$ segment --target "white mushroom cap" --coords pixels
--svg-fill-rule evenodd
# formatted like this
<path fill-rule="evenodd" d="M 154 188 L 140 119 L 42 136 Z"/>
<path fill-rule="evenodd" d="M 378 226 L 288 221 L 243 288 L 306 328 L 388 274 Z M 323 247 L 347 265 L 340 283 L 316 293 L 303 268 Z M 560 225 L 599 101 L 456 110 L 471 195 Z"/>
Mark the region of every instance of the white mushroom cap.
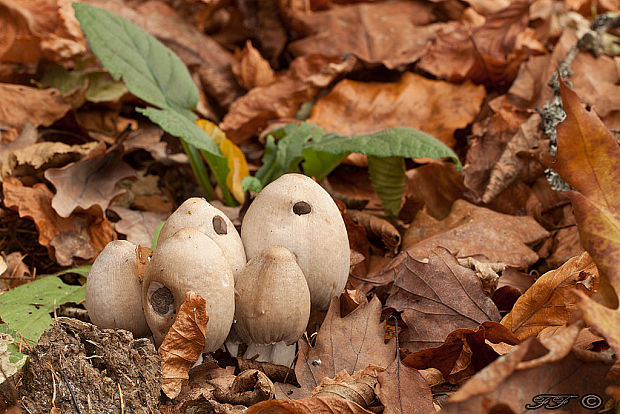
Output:
<path fill-rule="evenodd" d="M 350 254 L 348 238 L 343 219 L 335 203 L 327 192 L 309 177 L 299 174 L 286 174 L 269 184 L 260 192 L 247 211 L 242 224 L 241 235 L 248 260 L 258 256 L 264 248 L 274 245 L 284 246 L 296 256 L 298 264 L 306 278 L 311 296 L 312 306 L 322 310 L 328 308 L 332 296 L 339 296 L 346 284 L 349 272 Z"/>
<path fill-rule="evenodd" d="M 178 231 L 183 228 L 190 227 L 195 228 L 209 237 L 220 247 L 232 268 L 234 275 L 242 270 L 246 262 L 246 256 L 242 241 L 238 233 L 230 219 L 221 211 L 213 206 L 204 199 L 198 197 L 194 197 L 187 200 L 172 214 L 168 218 L 159 235 L 158 244 L 169 238 Z"/>
<path fill-rule="evenodd" d="M 310 293 L 304 276 L 295 259 L 294 255 L 286 248 L 279 246 L 270 246 L 262 251 L 260 255 L 250 260 L 243 270 L 237 277 L 235 286 L 239 296 L 235 312 L 235 331 L 246 344 L 271 344 L 282 341 L 288 344 L 294 344 L 304 332 L 310 315 Z"/>
<path fill-rule="evenodd" d="M 210 238 L 194 228 L 184 228 L 159 243 L 145 274 L 142 289 L 142 300 L 144 304 L 144 314 L 157 344 L 161 344 L 172 324 L 181 305 L 185 300 L 186 291 L 193 291 L 205 299 L 209 318 L 206 330 L 206 341 L 204 352 L 211 352 L 217 349 L 224 343 L 233 321 L 235 305 L 234 290 L 234 281 L 231 268 L 217 244 Z"/>
<path fill-rule="evenodd" d="M 93 263 L 87 279 L 85 293 L 87 307 L 91 321 L 100 328 L 123 329 L 130 331 L 137 337 L 149 337 L 150 331 L 143 313 L 141 297 L 141 285 L 137 270 L 136 247 L 133 243 L 125 240 L 115 240 L 107 244 Z"/>

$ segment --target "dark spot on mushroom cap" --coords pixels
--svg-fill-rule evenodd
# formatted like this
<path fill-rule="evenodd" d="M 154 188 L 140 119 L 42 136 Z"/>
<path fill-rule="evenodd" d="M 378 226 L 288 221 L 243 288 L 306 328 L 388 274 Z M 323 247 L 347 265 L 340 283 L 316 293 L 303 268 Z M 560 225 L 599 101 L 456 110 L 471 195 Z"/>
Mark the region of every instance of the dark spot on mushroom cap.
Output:
<path fill-rule="evenodd" d="M 224 235 L 227 234 L 227 225 L 225 221 L 221 216 L 217 215 L 215 216 L 214 216 L 212 221 L 213 227 L 216 233 L 220 235 Z"/>
<path fill-rule="evenodd" d="M 296 203 L 295 203 L 293 207 L 293 212 L 298 215 L 302 215 L 310 213 L 312 209 L 310 205 L 306 202 L 304 201 L 300 201 Z"/>
<path fill-rule="evenodd" d="M 174 303 L 174 298 L 172 293 L 167 287 L 163 286 L 158 289 L 151 295 L 150 299 L 150 303 L 156 313 L 163 316 L 171 313 Z"/>

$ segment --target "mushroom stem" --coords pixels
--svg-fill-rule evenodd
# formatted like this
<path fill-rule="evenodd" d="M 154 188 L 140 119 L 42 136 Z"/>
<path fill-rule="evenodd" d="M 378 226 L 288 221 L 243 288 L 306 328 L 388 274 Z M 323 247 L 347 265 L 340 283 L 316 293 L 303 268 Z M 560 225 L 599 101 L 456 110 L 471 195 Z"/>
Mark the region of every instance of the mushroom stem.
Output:
<path fill-rule="evenodd" d="M 244 359 L 250 359 L 258 355 L 258 357 L 254 360 L 261 362 L 267 362 L 278 365 L 282 365 L 287 367 L 291 366 L 296 355 L 296 343 L 289 345 L 282 341 L 271 344 L 265 345 L 250 343 L 244 355 Z"/>

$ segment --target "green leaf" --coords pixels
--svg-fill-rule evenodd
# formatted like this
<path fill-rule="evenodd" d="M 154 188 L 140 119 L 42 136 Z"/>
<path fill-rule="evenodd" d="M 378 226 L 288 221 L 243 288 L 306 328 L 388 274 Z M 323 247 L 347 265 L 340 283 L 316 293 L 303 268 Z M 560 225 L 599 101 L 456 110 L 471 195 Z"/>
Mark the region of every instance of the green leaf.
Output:
<path fill-rule="evenodd" d="M 158 226 L 155 231 L 155 234 L 152 240 L 151 249 L 154 250 L 156 249 L 159 236 L 161 230 L 165 224 L 165 221 L 162 221 Z"/>
<path fill-rule="evenodd" d="M 404 158 L 400 157 L 384 157 L 368 156 L 368 169 L 371 182 L 386 211 L 393 217 L 397 217 L 399 213 L 406 180 Z"/>
<path fill-rule="evenodd" d="M 242 181 L 242 187 L 244 191 L 251 191 L 257 193 L 261 191 L 263 187 L 259 179 L 255 177 L 249 176 L 250 177 L 245 177 Z"/>
<path fill-rule="evenodd" d="M 186 116 L 179 112 L 171 109 L 137 108 L 136 110 L 146 116 L 153 122 L 161 126 L 165 131 L 174 136 L 181 138 L 196 148 L 207 152 L 226 161 L 222 155 L 219 148 L 212 138 L 194 123 L 190 117 L 194 115 L 190 113 Z M 228 172 L 227 165 L 226 166 L 226 173 Z"/>
<path fill-rule="evenodd" d="M 86 77 L 89 81 L 88 87 L 85 93 L 85 97 L 88 101 L 96 103 L 101 102 L 115 102 L 128 92 L 124 82 L 114 81 L 107 72 L 97 71 L 99 72 L 92 72 L 87 74 Z"/>
<path fill-rule="evenodd" d="M 85 287 L 64 284 L 58 277 L 45 277 L 10 290 L 0 295 L 0 318 L 12 329 L 18 332 L 28 341 L 32 344 L 36 343 L 43 332 L 51 326 L 53 322 L 50 313 L 56 307 L 68 302 L 74 302 L 79 303 L 85 299 Z"/>
<path fill-rule="evenodd" d="M 457 156 L 450 148 L 437 139 L 420 131 L 405 127 L 397 127 L 384 130 L 371 134 L 346 137 L 335 134 L 330 134 L 324 137 L 318 142 L 311 145 L 318 152 L 327 152 L 333 154 L 340 154 L 353 152 L 380 157 L 397 157 L 418 158 L 423 157 L 438 158 L 451 157 L 460 171 L 462 168 Z"/>
<path fill-rule="evenodd" d="M 84 3 L 73 3 L 76 17 L 80 23 L 82 29 L 89 41 L 91 48 L 115 80 L 122 78 L 130 92 L 143 100 L 161 108 L 175 108 L 194 109 L 198 101 L 198 91 L 192 80 L 186 67 L 174 53 L 151 35 L 128 21 L 105 10 L 94 7 Z"/>
<path fill-rule="evenodd" d="M 305 174 L 309 176 L 314 177 L 319 181 L 321 181 L 335 168 L 336 168 L 349 153 L 337 154 L 333 154 L 326 152 L 318 152 L 312 147 L 307 147 L 302 151 L 304 159 L 302 166 Z"/>
<path fill-rule="evenodd" d="M 303 159 L 303 151 L 306 143 L 311 140 L 318 141 L 326 134 L 319 126 L 309 123 L 304 123 L 298 124 L 290 124 L 271 132 L 267 139 L 263 160 L 263 164 L 255 175 L 261 182 L 264 185 L 276 179 L 286 173 L 300 172 L 300 164 Z M 279 138 L 276 146 L 275 138 Z"/>
<path fill-rule="evenodd" d="M 42 87 L 52 87 L 58 89 L 63 95 L 75 90 L 83 87 L 85 80 L 84 72 L 75 70 L 69 71 L 60 65 L 54 64 L 46 70 L 41 80 Z"/>

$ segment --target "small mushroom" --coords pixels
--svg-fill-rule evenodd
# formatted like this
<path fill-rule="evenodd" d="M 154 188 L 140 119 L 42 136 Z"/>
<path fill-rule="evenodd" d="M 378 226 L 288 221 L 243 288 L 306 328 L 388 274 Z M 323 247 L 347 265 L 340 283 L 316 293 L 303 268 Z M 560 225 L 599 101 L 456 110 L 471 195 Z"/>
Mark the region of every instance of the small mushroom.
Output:
<path fill-rule="evenodd" d="M 295 344 L 305 330 L 310 314 L 310 294 L 306 280 L 292 253 L 283 246 L 270 246 L 262 251 L 260 255 L 250 260 L 242 271 L 237 276 L 235 287 L 239 295 L 239 299 L 236 305 L 234 330 L 242 341 L 249 345 L 245 355 L 248 359 L 259 352 L 259 360 L 289 366 L 295 355 Z"/>
<path fill-rule="evenodd" d="M 92 266 L 87 279 L 85 292 L 86 304 L 91 321 L 100 328 L 123 329 L 130 331 L 137 337 L 145 337 L 151 334 L 143 313 L 141 297 L 141 285 L 137 270 L 136 247 L 133 243 L 125 240 L 116 240 L 108 243 L 98 256 Z"/>
<path fill-rule="evenodd" d="M 298 264 L 306 278 L 311 296 L 312 306 L 319 310 L 327 309 L 332 297 L 340 295 L 348 278 L 350 259 L 350 252 L 348 238 L 343 219 L 335 203 L 327 192 L 309 177 L 298 174 L 286 174 L 269 184 L 260 192 L 247 211 L 242 223 L 241 236 L 248 259 L 257 257 L 265 247 L 275 245 L 284 246 L 296 256 Z"/>
<path fill-rule="evenodd" d="M 184 301 L 186 292 L 191 290 L 202 296 L 206 301 L 209 318 L 206 330 L 206 340 L 204 352 L 211 352 L 217 349 L 224 343 L 233 321 L 235 305 L 234 290 L 234 281 L 231 268 L 222 251 L 213 240 L 195 228 L 184 228 L 159 243 L 144 276 L 142 291 L 145 318 L 153 334 L 157 345 L 161 344 L 176 317 L 179 308 Z"/>
<path fill-rule="evenodd" d="M 170 237 L 182 228 L 190 227 L 195 228 L 209 237 L 220 247 L 232 268 L 234 275 L 242 270 L 246 262 L 246 256 L 242 241 L 238 233 L 233 224 L 225 214 L 202 198 L 195 197 L 187 200 L 177 208 L 175 212 L 169 216 L 159 234 L 158 243 L 162 242 Z"/>

